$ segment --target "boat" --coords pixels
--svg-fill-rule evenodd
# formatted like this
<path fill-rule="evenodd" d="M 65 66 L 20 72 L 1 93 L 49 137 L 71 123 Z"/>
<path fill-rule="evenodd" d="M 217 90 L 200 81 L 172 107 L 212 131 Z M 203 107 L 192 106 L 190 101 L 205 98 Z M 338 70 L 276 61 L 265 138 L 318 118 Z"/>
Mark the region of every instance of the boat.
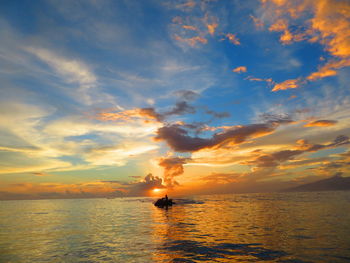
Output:
<path fill-rule="evenodd" d="M 170 206 L 171 206 L 176 203 L 171 199 L 168 199 L 167 195 L 165 198 L 161 198 L 157 200 L 154 204 L 156 206 L 160 208 L 165 208 L 163 207 L 168 208 Z"/>

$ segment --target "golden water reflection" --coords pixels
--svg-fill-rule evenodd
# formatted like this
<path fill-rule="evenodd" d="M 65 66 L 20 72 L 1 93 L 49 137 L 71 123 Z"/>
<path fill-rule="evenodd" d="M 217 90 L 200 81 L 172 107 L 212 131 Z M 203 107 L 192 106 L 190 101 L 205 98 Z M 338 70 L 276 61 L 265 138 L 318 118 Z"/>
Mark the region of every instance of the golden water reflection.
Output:
<path fill-rule="evenodd" d="M 177 204 L 167 210 L 156 208 L 152 203 L 153 199 L 145 198 L 90 199 L 66 200 L 16 201 L 0 202 L 0 262 L 283 262 L 287 263 L 320 262 L 343 262 L 350 261 L 350 205 L 350 192 L 326 192 L 324 193 L 221 195 L 217 196 L 201 196 L 177 200 Z"/>
<path fill-rule="evenodd" d="M 154 229 L 153 240 L 161 240 L 162 246 L 159 253 L 155 254 L 153 258 L 154 262 L 170 262 L 182 259 L 187 259 L 192 261 L 239 262 L 253 261 L 284 262 L 291 260 L 299 262 L 328 262 L 324 255 L 332 253 L 342 248 L 344 253 L 350 257 L 350 253 L 345 244 L 350 244 L 349 234 L 350 230 L 346 223 L 345 217 L 349 219 L 349 198 L 340 198 L 339 193 L 333 196 L 334 200 L 325 198 L 324 192 L 318 195 L 318 193 L 292 194 L 268 194 L 226 195 L 202 197 L 198 199 L 203 204 L 190 204 L 175 206 L 168 210 L 153 209 L 153 220 L 159 225 Z M 334 257 L 331 262 L 342 262 L 341 258 Z"/>

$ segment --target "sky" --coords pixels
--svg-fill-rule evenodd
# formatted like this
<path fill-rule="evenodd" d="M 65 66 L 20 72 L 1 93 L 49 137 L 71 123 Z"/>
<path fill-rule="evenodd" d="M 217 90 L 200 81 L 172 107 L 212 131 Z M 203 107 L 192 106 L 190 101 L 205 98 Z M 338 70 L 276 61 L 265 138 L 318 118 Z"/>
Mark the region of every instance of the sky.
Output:
<path fill-rule="evenodd" d="M 346 0 L 168 0 L 130 0 L 24 1 L 3 0 L 0 7 L 0 199 L 33 199 L 135 196 L 180 195 L 276 191 L 336 175 L 350 176 L 350 88 L 350 2 Z"/>

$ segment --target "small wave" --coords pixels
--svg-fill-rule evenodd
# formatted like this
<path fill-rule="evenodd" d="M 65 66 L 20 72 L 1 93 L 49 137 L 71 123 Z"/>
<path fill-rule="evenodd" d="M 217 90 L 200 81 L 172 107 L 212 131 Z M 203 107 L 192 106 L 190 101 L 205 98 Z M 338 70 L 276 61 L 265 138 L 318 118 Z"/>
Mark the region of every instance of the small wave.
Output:
<path fill-rule="evenodd" d="M 297 259 L 283 259 L 288 256 L 290 256 L 286 252 L 278 250 L 269 249 L 262 247 L 260 243 L 252 243 L 242 244 L 226 243 L 216 244 L 211 246 L 204 242 L 200 242 L 191 240 L 177 240 L 175 241 L 171 241 L 164 243 L 163 249 L 166 251 L 176 252 L 176 254 L 182 255 L 181 258 L 174 259 L 174 262 L 196 262 L 196 260 L 206 261 L 210 260 L 214 261 L 218 259 L 228 258 L 231 259 L 246 257 L 251 258 L 252 256 L 256 260 L 266 261 L 277 260 L 282 263 L 306 263 L 308 262 Z"/>
<path fill-rule="evenodd" d="M 294 235 L 290 237 L 293 237 L 291 238 L 298 239 L 313 239 L 313 237 L 301 235 Z"/>
<path fill-rule="evenodd" d="M 204 202 L 203 201 L 199 201 L 191 199 L 174 199 L 174 202 L 177 204 L 204 204 Z"/>

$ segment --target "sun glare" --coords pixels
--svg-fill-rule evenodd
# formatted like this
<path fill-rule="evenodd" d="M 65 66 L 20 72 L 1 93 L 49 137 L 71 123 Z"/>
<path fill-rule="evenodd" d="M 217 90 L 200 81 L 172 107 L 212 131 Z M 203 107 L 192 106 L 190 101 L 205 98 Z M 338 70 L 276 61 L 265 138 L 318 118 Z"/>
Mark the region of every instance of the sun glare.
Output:
<path fill-rule="evenodd" d="M 162 190 L 158 188 L 154 188 L 153 191 L 154 193 L 158 193 Z"/>

